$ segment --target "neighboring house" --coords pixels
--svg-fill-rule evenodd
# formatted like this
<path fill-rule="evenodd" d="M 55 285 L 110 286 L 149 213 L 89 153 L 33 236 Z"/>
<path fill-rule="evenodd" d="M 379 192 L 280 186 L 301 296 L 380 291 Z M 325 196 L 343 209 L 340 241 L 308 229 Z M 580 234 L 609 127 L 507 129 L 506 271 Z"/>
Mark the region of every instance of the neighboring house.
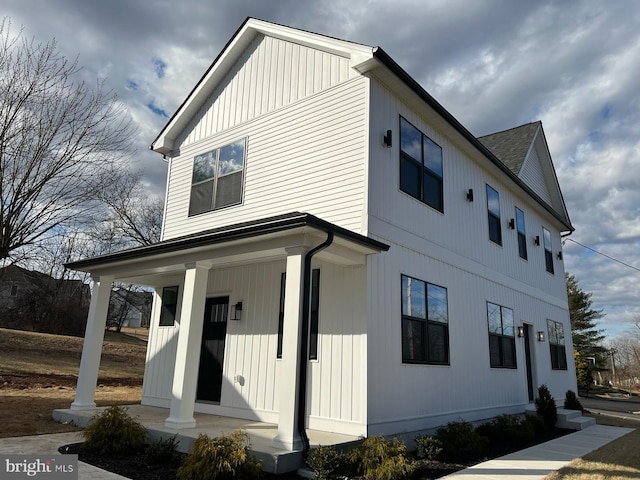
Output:
<path fill-rule="evenodd" d="M 151 292 L 145 291 L 138 291 L 121 287 L 113 288 L 110 300 L 109 311 L 107 325 L 115 327 L 148 327 L 150 323 L 152 296 Z"/>
<path fill-rule="evenodd" d="M 560 237 L 573 231 L 558 184 L 541 124 L 537 122 L 477 139 L 380 48 L 345 41 L 249 18 L 233 37 L 150 146 L 168 160 L 168 178 L 162 240 L 157 244 L 75 262 L 68 267 L 92 273 L 95 283 L 74 409 L 93 409 L 98 364 L 111 284 L 117 281 L 152 286 L 155 291 L 142 404 L 169 408 L 166 425 L 177 429 L 195 426 L 194 411 L 278 423 L 274 445 L 291 450 L 303 446 L 304 427 L 354 435 L 390 434 L 424 430 L 458 419 L 472 421 L 526 410 L 539 386 L 545 383 L 558 400 L 576 385 Z"/>

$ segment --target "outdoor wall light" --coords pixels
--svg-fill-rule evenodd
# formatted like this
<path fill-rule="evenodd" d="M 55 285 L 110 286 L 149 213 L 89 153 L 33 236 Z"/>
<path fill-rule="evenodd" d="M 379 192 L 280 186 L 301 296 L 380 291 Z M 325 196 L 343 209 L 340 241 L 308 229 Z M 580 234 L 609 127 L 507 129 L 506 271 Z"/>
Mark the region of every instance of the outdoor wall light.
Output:
<path fill-rule="evenodd" d="M 511 218 L 508 223 L 508 228 L 513 230 L 514 228 L 515 230 L 515 219 L 513 218 Z"/>
<path fill-rule="evenodd" d="M 562 260 L 563 259 L 563 255 L 561 251 L 560 250 L 557 254 L 557 258 L 558 260 Z"/>
<path fill-rule="evenodd" d="M 537 334 L 537 340 L 540 342 L 544 342 L 545 338 L 545 336 L 544 331 L 538 331 Z"/>
<path fill-rule="evenodd" d="M 521 338 L 525 336 L 525 327 L 522 325 L 517 327 L 517 336 Z"/>
<path fill-rule="evenodd" d="M 231 306 L 231 320 L 237 321 L 241 321 L 243 307 L 243 303 L 241 301 L 236 303 L 236 304 Z"/>
<path fill-rule="evenodd" d="M 470 202 L 473 202 L 474 200 L 474 196 L 473 189 L 468 189 L 468 191 L 466 193 L 466 200 Z"/>
<path fill-rule="evenodd" d="M 538 246 L 540 245 L 540 236 L 535 236 L 534 239 L 534 244 Z"/>
<path fill-rule="evenodd" d="M 387 129 L 386 134 L 383 138 L 383 142 L 386 147 L 391 148 L 392 144 L 392 130 L 388 130 Z"/>

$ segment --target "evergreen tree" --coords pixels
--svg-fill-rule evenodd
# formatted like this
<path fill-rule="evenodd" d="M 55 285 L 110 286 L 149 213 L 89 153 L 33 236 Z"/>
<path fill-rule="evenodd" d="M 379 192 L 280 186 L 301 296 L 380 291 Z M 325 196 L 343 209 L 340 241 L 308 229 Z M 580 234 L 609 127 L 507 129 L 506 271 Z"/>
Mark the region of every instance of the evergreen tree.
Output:
<path fill-rule="evenodd" d="M 591 293 L 584 292 L 579 286 L 575 276 L 565 273 L 567 288 L 569 310 L 573 341 L 575 349 L 582 358 L 593 357 L 596 359 L 596 365 L 603 365 L 605 360 L 606 348 L 601 345 L 605 337 L 601 331 L 597 327 L 596 321 L 604 316 L 603 310 L 594 310 L 592 307 Z"/>

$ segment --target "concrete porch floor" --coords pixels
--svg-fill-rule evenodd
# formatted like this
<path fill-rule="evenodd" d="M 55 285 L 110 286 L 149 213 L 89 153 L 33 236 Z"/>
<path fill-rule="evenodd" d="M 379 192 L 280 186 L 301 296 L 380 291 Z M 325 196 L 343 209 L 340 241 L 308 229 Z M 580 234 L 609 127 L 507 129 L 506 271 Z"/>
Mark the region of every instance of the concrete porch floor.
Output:
<path fill-rule="evenodd" d="M 128 412 L 148 429 L 148 440 L 151 441 L 176 435 L 179 442 L 179 451 L 188 452 L 198 435 L 202 433 L 206 434 L 210 437 L 215 437 L 241 429 L 249 435 L 251 452 L 262 461 L 265 472 L 279 474 L 296 470 L 303 466 L 302 451 L 288 451 L 275 448 L 272 444 L 273 440 L 277 433 L 277 425 L 269 423 L 198 413 L 193 414 L 197 423 L 197 427 L 178 430 L 165 427 L 164 423 L 169 414 L 168 409 L 141 405 L 126 405 Z M 92 410 L 82 410 L 59 409 L 53 411 L 53 418 L 57 421 L 63 423 L 72 423 L 80 427 L 86 427 L 94 415 L 106 409 L 108 407 L 98 407 Z M 307 432 L 311 446 L 347 444 L 359 440 L 359 437 L 308 429 Z"/>

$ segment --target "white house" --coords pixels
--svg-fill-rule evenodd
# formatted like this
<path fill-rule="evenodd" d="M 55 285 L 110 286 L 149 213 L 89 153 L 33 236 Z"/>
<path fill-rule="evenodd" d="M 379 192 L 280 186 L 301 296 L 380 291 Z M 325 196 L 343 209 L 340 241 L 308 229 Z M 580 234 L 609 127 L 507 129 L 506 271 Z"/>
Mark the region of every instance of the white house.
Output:
<path fill-rule="evenodd" d="M 356 435 L 388 434 L 425 430 L 460 418 L 470 421 L 526 410 L 539 386 L 545 383 L 558 400 L 576 385 L 560 237 L 573 231 L 559 187 L 541 124 L 537 122 L 477 139 L 381 49 L 341 40 L 254 19 L 246 20 L 150 146 L 169 161 L 162 241 L 157 244 L 75 262 L 68 267 L 92 273 L 94 285 L 76 398 L 71 409 L 92 409 L 110 287 L 114 281 L 148 285 L 155 289 L 142 404 L 168 408 L 166 425 L 177 429 L 195 426 L 194 411 L 277 423 L 276 446 L 293 451 L 303 446 L 306 428 Z"/>

